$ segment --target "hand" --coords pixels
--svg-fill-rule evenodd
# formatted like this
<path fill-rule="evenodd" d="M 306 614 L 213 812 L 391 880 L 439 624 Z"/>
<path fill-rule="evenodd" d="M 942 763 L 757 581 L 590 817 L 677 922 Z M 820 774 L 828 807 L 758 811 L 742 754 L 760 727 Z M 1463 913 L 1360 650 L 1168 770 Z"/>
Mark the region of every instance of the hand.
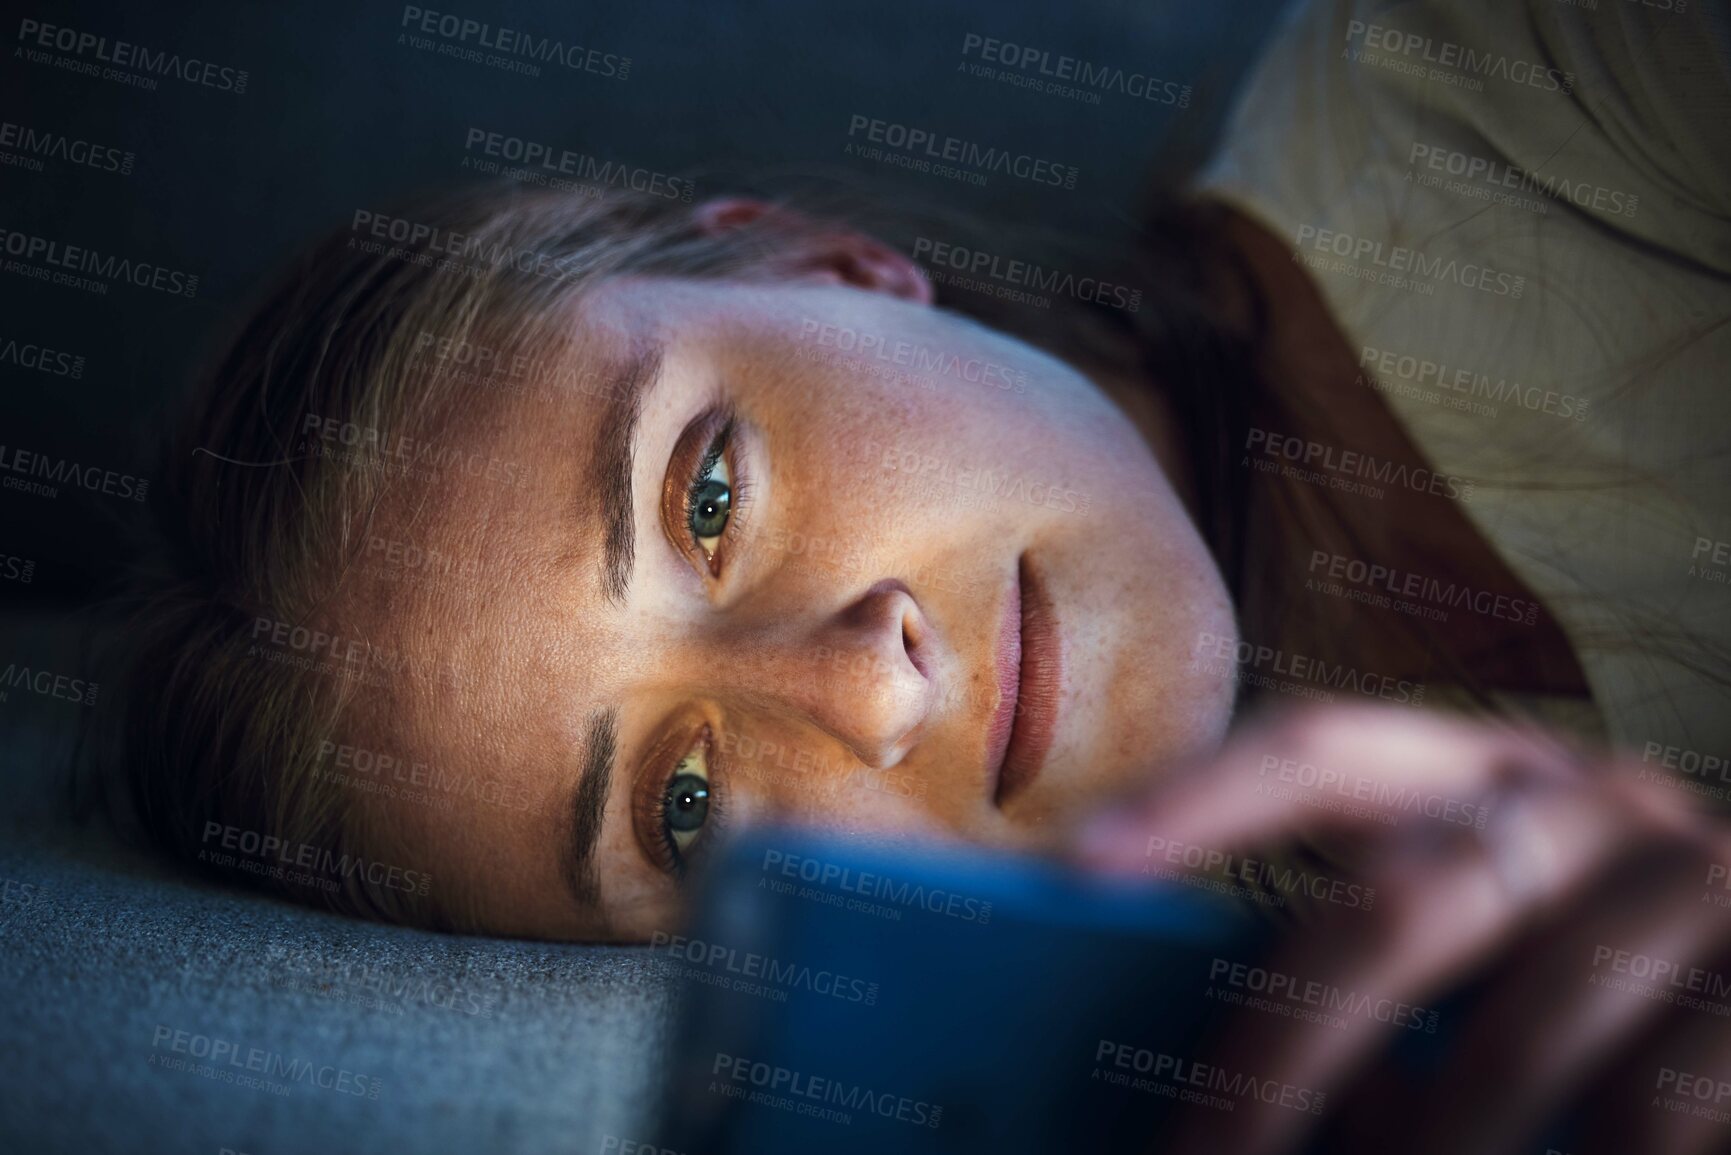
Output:
<path fill-rule="evenodd" d="M 1692 1152 L 1731 1147 L 1731 908 L 1731 842 L 1721 827 L 1685 806 L 1682 791 L 1638 780 L 1627 761 L 1581 754 L 1544 733 L 1408 710 L 1353 707 L 1284 713 L 1246 727 L 1213 758 L 1168 776 L 1145 794 L 1081 827 L 1073 851 L 1086 866 L 1113 874 L 1199 873 L 1215 889 L 1259 878 L 1315 914 L 1288 932 L 1246 991 L 1284 983 L 1255 1009 L 1235 1007 L 1205 1060 L 1229 1076 L 1240 1074 L 1326 1096 L 1321 1116 L 1242 1094 L 1232 1110 L 1186 1109 L 1172 1151 L 1256 1154 L 1297 1151 L 1319 1126 L 1352 1149 L 1412 1152 L 1532 1152 L 1535 1129 L 1566 1107 L 1593 1142 L 1617 1152 Z M 1485 995 L 1465 1008 L 1434 1081 L 1416 1088 L 1372 1067 L 1381 1050 L 1462 980 L 1485 976 Z M 1347 852 L 1346 862 L 1289 876 L 1257 853 L 1296 847 Z M 1272 1001 L 1326 1012 L 1295 1017 Z"/>

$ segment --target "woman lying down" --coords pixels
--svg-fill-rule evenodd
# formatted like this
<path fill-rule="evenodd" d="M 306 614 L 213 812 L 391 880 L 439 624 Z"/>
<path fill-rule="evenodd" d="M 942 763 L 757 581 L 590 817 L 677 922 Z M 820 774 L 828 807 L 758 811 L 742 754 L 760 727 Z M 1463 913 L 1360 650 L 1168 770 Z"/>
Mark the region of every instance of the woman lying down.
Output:
<path fill-rule="evenodd" d="M 1496 980 L 1436 1087 L 1437 1116 L 1408 1140 L 1446 1150 L 1498 1151 L 1558 1103 L 1589 1103 L 1616 1150 L 1707 1150 L 1726 1134 L 1708 1117 L 1650 1109 L 1652 1069 L 1731 1080 L 1731 1033 L 1717 1015 L 1607 987 L 1595 944 L 1722 985 L 1731 977 L 1730 836 L 1704 811 L 1702 770 L 1731 749 L 1725 590 L 1704 577 L 1727 535 L 1724 367 L 1731 359 L 1729 151 L 1707 146 L 1726 71 L 1663 69 L 1674 85 L 1721 85 L 1693 101 L 1624 85 L 1629 55 L 1706 52 L 1639 8 L 1597 15 L 1559 5 L 1460 19 L 1454 5 L 1408 6 L 1396 35 L 1335 3 L 1301 9 L 1257 73 L 1219 159 L 1184 197 L 1161 199 L 1119 276 L 1141 299 L 1006 315 L 963 289 L 944 299 L 908 253 L 847 214 L 742 194 L 685 204 L 621 193 L 585 200 L 512 187 L 359 213 L 276 285 L 197 396 L 173 455 L 164 565 L 136 618 L 126 766 L 142 823 L 185 858 L 270 854 L 263 884 L 342 910 L 457 932 L 630 943 L 674 926 L 683 887 L 731 830 L 770 819 L 886 839 L 952 839 L 1137 875 L 1151 839 L 1240 853 L 1351 846 L 1352 871 L 1379 896 L 1374 913 L 1324 908 L 1285 944 L 1281 970 L 1419 1005 L 1486 966 Z M 1337 51 L 1396 53 L 1411 35 L 1487 40 L 1569 71 L 1569 85 L 1445 84 Z M 1354 1029 L 1252 1048 L 1261 1074 L 1319 1088 L 1363 1088 L 1376 1034 Z M 1456 155 L 1627 193 L 1639 210 L 1530 189 L 1545 211 L 1476 197 L 1449 167 Z M 1214 1120 L 1213 1150 L 1264 1151 L 1292 1141 L 1296 1112 L 1246 1112 Z"/>

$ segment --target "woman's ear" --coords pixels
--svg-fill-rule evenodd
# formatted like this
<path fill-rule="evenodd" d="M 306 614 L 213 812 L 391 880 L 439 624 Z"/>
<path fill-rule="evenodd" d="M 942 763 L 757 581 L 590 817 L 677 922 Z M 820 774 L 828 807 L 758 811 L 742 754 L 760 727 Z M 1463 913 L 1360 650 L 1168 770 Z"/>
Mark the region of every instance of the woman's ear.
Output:
<path fill-rule="evenodd" d="M 810 218 L 758 199 L 735 197 L 711 199 L 693 209 L 694 219 L 701 232 L 712 235 L 746 227 L 756 227 L 773 237 L 777 229 L 784 229 L 790 244 L 789 274 L 884 293 L 923 305 L 932 305 L 934 296 L 931 284 L 916 262 L 867 235 L 841 227 L 818 227 Z"/>

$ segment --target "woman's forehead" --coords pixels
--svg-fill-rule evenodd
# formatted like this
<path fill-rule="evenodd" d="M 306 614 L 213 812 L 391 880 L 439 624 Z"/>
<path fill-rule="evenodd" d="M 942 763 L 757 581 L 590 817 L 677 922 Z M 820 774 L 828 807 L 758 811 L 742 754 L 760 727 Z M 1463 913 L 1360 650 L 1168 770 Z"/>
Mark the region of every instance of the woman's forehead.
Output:
<path fill-rule="evenodd" d="M 594 406 L 573 403 L 547 388 L 498 389 L 477 404 L 458 406 L 401 439 L 393 451 L 403 468 L 374 505 L 356 518 L 351 559 L 337 590 L 338 613 L 364 630 L 388 665 L 377 691 L 390 700 L 393 735 L 428 746 L 458 746 L 449 731 L 478 732 L 558 688 L 569 694 L 573 664 L 604 647 L 602 632 L 595 628 L 550 629 L 556 621 L 579 627 L 599 625 L 602 607 L 596 583 L 576 578 L 593 567 L 599 533 L 583 497 L 583 468 L 595 451 Z M 584 635 L 575 654 L 572 636 Z"/>

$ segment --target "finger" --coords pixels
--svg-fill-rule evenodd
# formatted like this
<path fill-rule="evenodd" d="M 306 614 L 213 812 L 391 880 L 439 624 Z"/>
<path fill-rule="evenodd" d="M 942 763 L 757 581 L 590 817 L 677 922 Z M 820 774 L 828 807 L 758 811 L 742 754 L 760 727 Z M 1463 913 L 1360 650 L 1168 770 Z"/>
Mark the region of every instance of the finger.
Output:
<path fill-rule="evenodd" d="M 1686 975 L 1699 961 L 1716 959 L 1731 939 L 1731 928 L 1722 914 L 1704 913 L 1698 899 L 1710 855 L 1694 843 L 1666 838 L 1641 842 L 1604 865 L 1569 908 L 1523 937 L 1470 1017 L 1434 1090 L 1435 1109 L 1417 1130 L 1419 1152 L 1497 1152 L 1523 1150 L 1522 1141 L 1563 1110 L 1611 1057 L 1631 1046 L 1668 1014 L 1667 1002 L 1632 991 L 1617 971 L 1632 969 L 1628 960 L 1658 960 L 1667 974 Z"/>
<path fill-rule="evenodd" d="M 1627 833 L 1614 807 L 1587 790 L 1533 786 L 1503 810 L 1494 833 L 1504 840 L 1548 848 L 1545 853 L 1512 862 L 1490 851 L 1487 841 L 1458 831 L 1392 841 L 1385 864 L 1375 876 L 1376 903 L 1367 910 L 1341 911 L 1279 948 L 1267 969 L 1287 990 L 1314 993 L 1328 1006 L 1358 1008 L 1322 1026 L 1252 1010 L 1239 1013 L 1211 1053 L 1221 1070 L 1304 1090 L 1336 1101 L 1370 1057 L 1392 1040 L 1394 1025 L 1379 1009 L 1405 1006 L 1408 1020 L 1513 940 L 1527 923 L 1562 905 L 1589 884 L 1606 856 L 1620 850 Z M 1181 1150 L 1265 1153 L 1289 1149 L 1317 1120 L 1256 1100 L 1217 1118 L 1190 1117 Z"/>
<path fill-rule="evenodd" d="M 1108 873 L 1142 873 L 1152 857 L 1185 846 L 1220 852 L 1272 837 L 1306 837 L 1329 831 L 1382 832 L 1401 825 L 1483 825 L 1485 804 L 1494 790 L 1520 778 L 1580 779 L 1579 761 L 1561 746 L 1535 731 L 1493 728 L 1428 712 L 1370 706 L 1287 713 L 1245 730 L 1212 759 L 1172 776 L 1141 798 L 1082 827 L 1073 852 L 1084 866 Z"/>
<path fill-rule="evenodd" d="M 1614 1152 L 1640 1151 L 1672 1155 L 1695 1155 L 1731 1149 L 1731 1028 L 1725 1015 L 1731 1012 L 1731 1003 L 1717 1001 L 1710 1007 L 1673 1007 L 1667 1011 L 1654 1031 L 1595 1081 L 1580 1101 L 1578 1134 L 1585 1138 L 1580 1155 L 1610 1155 Z M 1731 974 L 1731 955 L 1720 955 L 1711 971 L 1720 976 Z"/>

